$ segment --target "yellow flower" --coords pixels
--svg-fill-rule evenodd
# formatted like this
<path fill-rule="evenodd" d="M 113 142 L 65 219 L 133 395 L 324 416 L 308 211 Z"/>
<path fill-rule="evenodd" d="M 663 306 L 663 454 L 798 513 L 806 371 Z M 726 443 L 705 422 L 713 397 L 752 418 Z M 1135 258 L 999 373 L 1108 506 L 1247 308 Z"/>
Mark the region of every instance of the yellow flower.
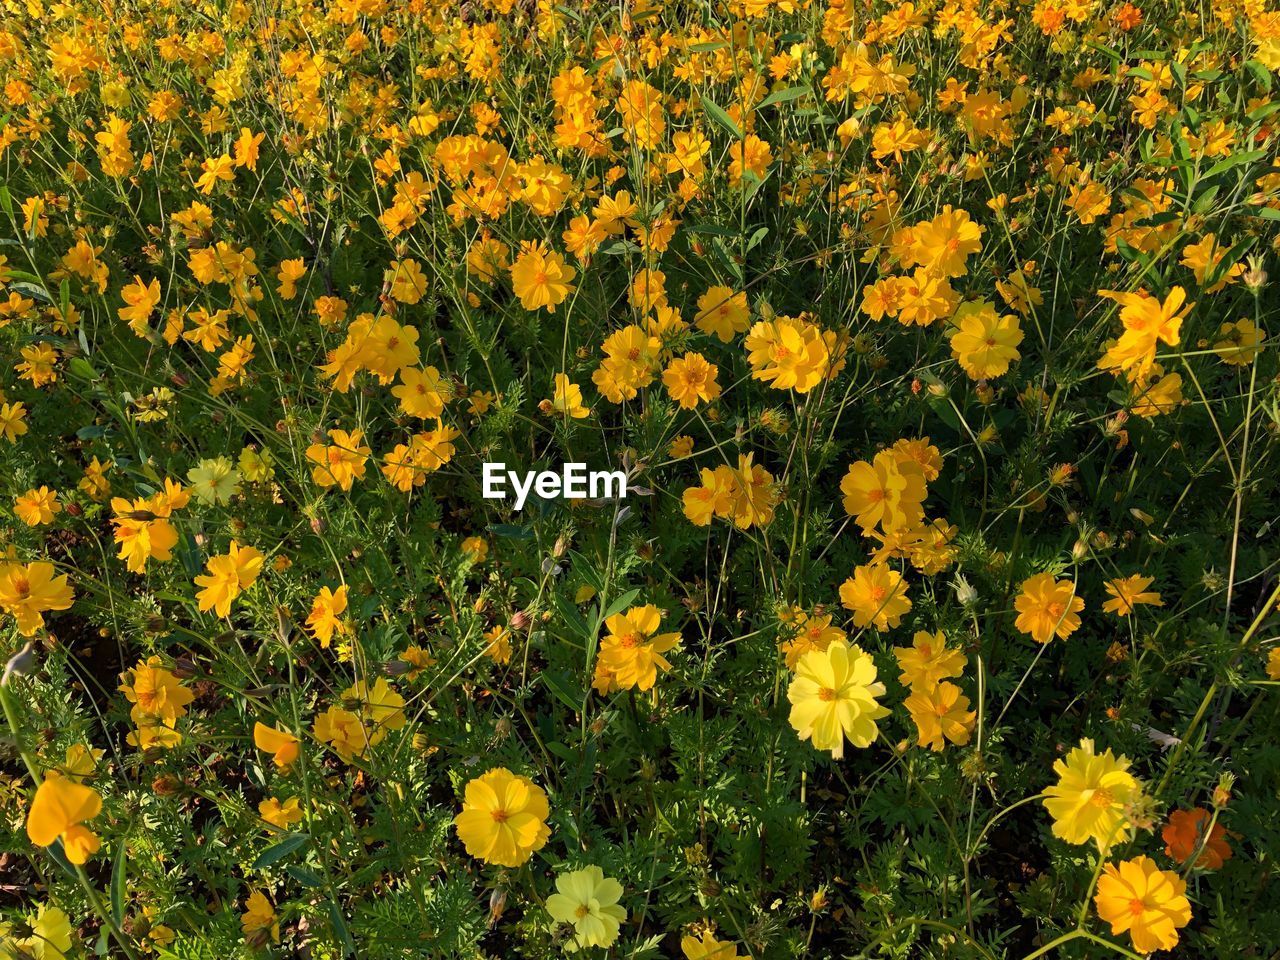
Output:
<path fill-rule="evenodd" d="M 227 554 L 211 557 L 207 562 L 207 573 L 194 578 L 195 585 L 204 588 L 197 593 L 198 608 L 201 612 L 214 611 L 218 617 L 228 617 L 232 603 L 239 594 L 254 584 L 261 570 L 264 558 L 258 550 L 252 547 L 241 547 L 233 539 Z"/>
<path fill-rule="evenodd" d="M 0 924 L 0 954 L 35 960 L 62 960 L 71 951 L 73 939 L 73 928 L 66 913 L 56 906 L 41 903 L 35 915 L 29 918 L 31 936 L 23 938 L 6 936 L 5 925 Z M 5 948 L 17 948 L 17 953 L 11 954 Z"/>
<path fill-rule="evenodd" d="M 312 469 L 312 480 L 324 489 L 336 485 L 343 491 L 350 491 L 355 479 L 363 478 L 371 449 L 363 444 L 363 431 L 358 429 L 350 432 L 338 429 L 328 431 L 329 445 L 313 444 L 306 449 L 306 458 L 316 465 Z"/>
<path fill-rule="evenodd" d="M 408 671 L 404 673 L 405 678 L 411 682 L 415 680 L 426 670 L 438 661 L 427 651 L 416 645 L 410 645 L 400 655 L 399 659 L 409 667 Z"/>
<path fill-rule="evenodd" d="M 392 389 L 391 393 L 399 399 L 401 411 L 409 415 L 422 419 L 439 418 L 443 411 L 445 402 L 452 397 L 452 391 L 447 382 L 443 381 L 437 368 L 428 366 L 422 369 L 411 367 L 405 367 L 399 371 L 400 384 Z"/>
<path fill-rule="evenodd" d="M 1017 348 L 1024 336 L 1017 317 L 1013 315 L 999 315 L 991 302 L 984 300 L 962 302 L 950 320 L 954 328 L 950 341 L 953 355 L 968 375 L 975 380 L 995 378 L 1006 373 L 1012 361 L 1019 359 L 1021 355 Z"/>
<path fill-rule="evenodd" d="M 27 411 L 24 404 L 0 402 L 0 433 L 9 443 L 16 443 L 16 438 L 28 433 L 28 427 L 25 421 Z"/>
<path fill-rule="evenodd" d="M 810 615 L 803 610 L 798 612 L 792 625 L 792 634 L 789 640 L 782 643 L 780 647 L 785 657 L 785 664 L 789 670 L 794 670 L 800 658 L 809 651 L 823 651 L 833 642 L 847 639 L 846 633 L 839 628 L 831 625 L 832 615 Z"/>
<path fill-rule="evenodd" d="M 931 686 L 915 689 L 905 701 L 905 705 L 917 727 L 919 745 L 940 753 L 948 741 L 960 746 L 968 743 L 976 714 L 968 709 L 969 701 L 957 685 L 944 681 Z"/>
<path fill-rule="evenodd" d="M 146 662 L 141 661 L 130 671 L 123 675 L 124 682 L 118 688 L 132 705 L 131 720 L 140 727 L 160 723 L 172 728 L 179 718 L 186 715 L 186 708 L 194 699 L 194 694 L 183 686 L 174 674 L 161 666 L 160 656 L 152 656 Z"/>
<path fill-rule="evenodd" d="M 574 932 L 571 946 L 580 949 L 594 947 L 608 948 L 618 937 L 621 923 L 626 920 L 626 910 L 618 905 L 624 889 L 616 879 L 606 878 L 599 866 L 589 866 L 584 869 L 560 874 L 556 879 L 556 892 L 548 897 L 546 903 L 547 911 L 555 921 L 572 925 Z"/>
<path fill-rule="evenodd" d="M 914 225 L 910 232 L 910 241 L 904 257 L 904 266 L 922 266 L 929 275 L 947 278 L 962 276 L 967 272 L 965 260 L 982 249 L 981 237 L 986 228 L 973 222 L 964 209 L 955 210 L 949 205 L 945 205 L 940 213 L 931 220 Z"/>
<path fill-rule="evenodd" d="M 467 783 L 462 810 L 452 822 L 468 854 L 491 864 L 516 868 L 527 862 L 536 851 L 544 847 L 550 835 L 546 822 L 549 815 L 549 806 L 545 792 L 526 777 L 514 774 L 505 768 L 496 768 Z"/>
<path fill-rule="evenodd" d="M 83 744 L 76 743 L 67 748 L 63 765 L 59 770 L 64 775 L 81 782 L 95 774 L 97 763 L 106 752 L 101 749 L 87 747 Z"/>
<path fill-rule="evenodd" d="M 224 154 L 217 157 L 204 159 L 201 164 L 201 174 L 196 181 L 197 188 L 204 194 L 211 194 L 219 182 L 229 182 L 233 180 L 235 163 L 231 156 Z"/>
<path fill-rule="evenodd" d="M 384 740 L 388 732 L 403 728 L 407 722 L 403 709 L 405 701 L 385 679 L 379 677 L 370 688 L 363 678 L 342 692 L 344 702 L 359 706 L 360 715 L 372 731 L 367 735 L 367 746 L 375 746 Z"/>
<path fill-rule="evenodd" d="M 553 378 L 553 395 L 550 401 L 544 401 L 546 408 L 544 412 L 549 413 L 553 411 L 561 415 L 576 419 L 586 418 L 590 414 L 590 410 L 583 405 L 581 388 L 570 381 L 567 375 L 563 373 L 556 373 Z"/>
<path fill-rule="evenodd" d="M 497 625 L 484 633 L 487 644 L 484 653 L 497 664 L 505 664 L 510 662 L 512 654 L 512 646 L 510 640 L 510 632 L 505 626 Z"/>
<path fill-rule="evenodd" d="M 571 282 L 576 275 L 576 270 L 565 263 L 560 255 L 543 242 L 523 244 L 519 255 L 510 268 L 514 292 L 526 310 L 544 309 L 553 314 L 557 305 L 565 301 L 570 293 L 575 289 Z"/>
<path fill-rule="evenodd" d="M 354 757 L 362 756 L 367 748 L 368 740 L 364 727 L 359 716 L 337 705 L 333 705 L 324 713 L 317 716 L 313 724 L 313 734 L 317 740 L 327 744 L 345 760 L 349 761 Z"/>
<path fill-rule="evenodd" d="M 1098 291 L 1099 295 L 1121 303 L 1120 318 L 1125 328 L 1119 339 L 1111 344 L 1097 366 L 1102 369 L 1128 373 L 1132 376 L 1144 376 L 1154 362 L 1158 341 L 1173 346 L 1179 345 L 1182 321 L 1196 304 L 1186 302 L 1186 294 L 1181 286 L 1173 286 L 1163 303 L 1143 290 L 1131 293 L 1103 289 Z"/>
<path fill-rule="evenodd" d="M 823 381 L 829 370 L 830 354 L 821 328 L 797 318 L 779 317 L 773 321 L 760 321 L 751 328 L 744 342 L 753 371 L 752 377 L 770 384 L 775 389 L 793 389 L 798 393 L 807 393 Z"/>
<path fill-rule="evenodd" d="M 346 635 L 350 628 L 343 616 L 348 606 L 348 586 L 344 584 L 333 590 L 326 586 L 322 588 L 314 599 L 305 623 L 308 630 L 319 643 L 322 648 L 328 648 L 335 633 Z"/>
<path fill-rule="evenodd" d="M 398 302 L 411 305 L 417 304 L 426 293 L 427 279 L 419 263 L 415 259 L 408 258 L 392 262 L 386 274 L 391 297 Z"/>
<path fill-rule="evenodd" d="M 1096 754 L 1092 739 L 1086 739 L 1063 760 L 1056 761 L 1053 767 L 1059 782 L 1046 788 L 1043 804 L 1053 820 L 1052 833 L 1069 843 L 1082 844 L 1093 839 L 1104 853 L 1112 844 L 1127 839 L 1133 828 L 1125 810 L 1142 796 L 1141 784 L 1128 772 L 1130 764 L 1127 757 L 1115 757 L 1110 749 L 1101 754 Z"/>
<path fill-rule="evenodd" d="M 1164 605 L 1160 594 L 1147 589 L 1153 582 L 1155 578 L 1136 575 L 1112 579 L 1104 583 L 1104 588 L 1113 599 L 1103 602 L 1102 611 L 1111 612 L 1121 617 L 1126 617 L 1133 613 L 1137 605 L 1142 604 L 1160 606 Z"/>
<path fill-rule="evenodd" d="M 840 485 L 845 510 L 866 533 L 878 524 L 886 534 L 918 525 L 923 518 L 923 502 L 927 494 L 925 479 L 920 465 L 913 460 L 900 458 L 894 451 L 881 451 L 871 464 L 861 460 L 851 464 Z"/>
<path fill-rule="evenodd" d="M 775 507 L 779 498 L 779 492 L 772 475 L 761 465 L 752 463 L 754 454 L 739 454 L 737 470 L 728 467 L 731 484 L 732 500 L 730 512 L 736 526 L 741 529 L 768 525 L 773 519 Z"/>
<path fill-rule="evenodd" d="M 663 382 L 671 398 L 684 409 L 694 410 L 700 401 L 709 402 L 720 396 L 721 389 L 717 381 L 718 368 L 699 353 L 688 353 L 682 357 L 673 359 L 663 373 Z"/>
<path fill-rule="evenodd" d="M 20 634 L 25 637 L 31 636 L 44 626 L 43 613 L 52 610 L 66 610 L 72 606 L 74 594 L 65 575 L 55 577 L 55 567 L 50 562 L 38 561 L 26 565 L 0 560 L 0 609 L 15 616 Z"/>
<path fill-rule="evenodd" d="M 487 555 L 488 551 L 488 544 L 483 537 L 475 536 L 471 536 L 466 538 L 461 542 L 460 549 L 475 563 L 483 562 Z"/>
<path fill-rule="evenodd" d="M 929 689 L 945 678 L 961 676 L 967 658 L 960 650 L 947 648 L 945 635 L 940 631 L 933 635 L 923 631 L 918 631 L 913 635 L 913 646 L 896 648 L 892 651 L 898 661 L 900 672 L 899 682 L 913 689 Z"/>
<path fill-rule="evenodd" d="M 737 333 L 745 332 L 748 328 L 750 316 L 746 292 L 735 293 L 729 286 L 712 286 L 697 300 L 698 312 L 694 321 L 699 330 L 716 335 L 724 343 L 730 342 Z"/>
<path fill-rule="evenodd" d="M 303 258 L 281 260 L 277 268 L 276 275 L 278 282 L 277 292 L 283 300 L 293 300 L 297 294 L 297 283 L 306 275 L 306 267 Z"/>
<path fill-rule="evenodd" d="M 1221 325 L 1218 336 L 1222 338 L 1213 344 L 1213 349 L 1224 363 L 1235 366 L 1249 365 L 1260 354 L 1265 337 L 1264 331 L 1248 319 L 1242 319 L 1233 323 L 1225 323 Z"/>
<path fill-rule="evenodd" d="M 206 505 L 226 505 L 239 491 L 240 475 L 227 457 L 220 457 L 201 460 L 197 466 L 188 472 L 189 489 L 199 502 Z"/>
<path fill-rule="evenodd" d="M 618 689 L 637 687 L 642 691 L 651 689 L 655 683 L 658 670 L 666 671 L 671 669 L 671 664 L 662 656 L 680 643 L 680 633 L 657 634 L 663 614 L 655 605 L 649 604 L 631 608 L 624 612 L 611 616 L 606 620 L 607 636 L 601 641 L 599 663 L 610 672 Z"/>
<path fill-rule="evenodd" d="M 299 800 L 295 797 L 290 798 L 282 803 L 277 797 L 270 797 L 260 802 L 258 809 L 260 817 L 266 822 L 277 828 L 284 830 L 303 819 L 303 814 L 299 807 Z"/>
<path fill-rule="evenodd" d="M 1100 919 L 1110 924 L 1114 935 L 1129 931 L 1135 951 L 1142 953 L 1172 949 L 1179 941 L 1178 929 L 1187 925 L 1191 919 L 1191 907 L 1186 895 L 1186 883 L 1173 871 L 1161 870 L 1155 862 L 1145 855 L 1128 860 L 1106 865 L 1099 879 L 1094 901 Z"/>
<path fill-rule="evenodd" d="M 1215 234 L 1210 231 L 1197 243 L 1189 244 L 1184 250 L 1180 263 L 1193 271 L 1198 284 L 1203 287 L 1211 275 L 1221 269 L 1230 247 L 1229 242 L 1225 247 L 1220 245 Z M 1215 293 L 1236 282 L 1246 269 L 1244 263 L 1232 263 L 1219 277 L 1214 284 L 1206 288 L 1205 293 Z"/>
<path fill-rule="evenodd" d="M 58 500 L 58 493 L 44 485 L 37 489 L 30 489 L 17 498 L 14 509 L 15 515 L 29 526 L 37 526 L 51 523 L 55 515 L 61 511 L 62 507 Z"/>
<path fill-rule="evenodd" d="M 877 669 L 871 657 L 856 645 L 850 646 L 843 638 L 832 641 L 825 650 L 813 650 L 803 655 L 797 663 L 796 674 L 788 689 L 788 699 L 791 704 L 790 722 L 802 740 L 810 740 L 815 748 L 830 752 L 835 760 L 843 759 L 845 738 L 860 748 L 868 747 L 878 734 L 877 720 L 890 713 L 875 700 L 886 692 L 884 685 L 876 681 Z"/>
<path fill-rule="evenodd" d="M 902 616 L 912 608 L 912 602 L 907 596 L 905 583 L 900 573 L 881 563 L 856 566 L 853 576 L 840 585 L 839 593 L 843 606 L 854 613 L 854 625 L 861 628 L 872 624 L 877 630 L 882 631 L 896 627 Z"/>
<path fill-rule="evenodd" d="M 140 573 L 145 570 L 147 561 L 152 558 L 163 562 L 172 559 L 172 550 L 178 543 L 178 534 L 168 519 L 172 509 L 186 504 L 185 494 L 178 500 L 159 492 L 149 498 L 142 498 L 131 501 L 118 497 L 112 499 L 114 538 L 119 545 L 118 557 L 126 560 L 126 567 L 132 572 Z M 176 486 L 170 489 L 182 490 Z"/>
<path fill-rule="evenodd" d="M 126 305 L 118 309 L 117 314 L 120 319 L 127 321 L 133 332 L 140 336 L 145 334 L 151 313 L 161 300 L 161 290 L 159 282 L 154 279 L 145 284 L 140 277 L 134 276 L 134 282 L 122 288 L 121 295 Z"/>
<path fill-rule="evenodd" d="M 261 891 L 253 891 L 247 899 L 244 912 L 241 917 L 242 932 L 247 942 L 254 946 L 261 946 L 268 937 L 274 942 L 279 942 L 279 925 L 273 904 Z"/>
<path fill-rule="evenodd" d="M 730 163 L 728 170 L 730 186 L 738 186 L 746 174 L 750 174 L 757 180 L 763 180 L 769 165 L 772 161 L 771 145 L 754 134 L 748 134 L 744 139 L 733 142 L 729 148 Z"/>
<path fill-rule="evenodd" d="M 273 755 L 273 760 L 277 768 L 286 769 L 298 759 L 300 751 L 298 738 L 289 733 L 255 721 L 253 733 L 254 743 L 257 748 Z"/>
<path fill-rule="evenodd" d="M 51 771 L 37 790 L 28 813 L 26 827 L 29 838 L 38 846 L 48 847 L 57 839 L 61 838 L 67 859 L 74 864 L 84 864 L 101 846 L 100 838 L 81 824 L 98 816 L 102 807 L 101 797 L 94 789 Z"/>
<path fill-rule="evenodd" d="M 740 960 L 735 943 L 719 941 L 712 932 L 704 932 L 699 938 L 688 934 L 681 939 L 681 949 L 687 960 Z"/>
<path fill-rule="evenodd" d="M 723 464 L 713 470 L 704 468 L 700 471 L 701 485 L 687 487 L 682 496 L 683 510 L 687 518 L 697 526 L 709 525 L 713 516 L 727 516 L 731 514 L 737 487 L 737 481 L 733 469 Z"/>
<path fill-rule="evenodd" d="M 1017 629 L 1032 636 L 1037 643 L 1048 643 L 1055 635 L 1064 640 L 1081 625 L 1079 613 L 1085 606 L 1084 600 L 1077 595 L 1075 582 L 1067 580 L 1055 581 L 1051 573 L 1042 573 L 1031 577 L 1022 583 L 1020 595 L 1015 600 L 1015 609 L 1019 612 L 1014 624 Z"/>

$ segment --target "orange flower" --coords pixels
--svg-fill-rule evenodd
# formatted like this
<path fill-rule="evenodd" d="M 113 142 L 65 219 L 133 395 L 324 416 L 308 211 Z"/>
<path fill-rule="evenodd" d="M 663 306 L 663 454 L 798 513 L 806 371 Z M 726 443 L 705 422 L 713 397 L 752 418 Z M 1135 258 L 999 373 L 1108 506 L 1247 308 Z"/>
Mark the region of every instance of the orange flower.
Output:
<path fill-rule="evenodd" d="M 1177 810 L 1171 813 L 1161 835 L 1166 845 L 1166 855 L 1181 863 L 1186 863 L 1204 842 L 1203 848 L 1194 865 L 1199 869 L 1217 870 L 1234 854 L 1227 840 L 1227 832 L 1219 823 L 1214 823 L 1206 841 L 1204 832 L 1209 829 L 1210 815 L 1208 810 L 1199 807 L 1188 810 Z"/>

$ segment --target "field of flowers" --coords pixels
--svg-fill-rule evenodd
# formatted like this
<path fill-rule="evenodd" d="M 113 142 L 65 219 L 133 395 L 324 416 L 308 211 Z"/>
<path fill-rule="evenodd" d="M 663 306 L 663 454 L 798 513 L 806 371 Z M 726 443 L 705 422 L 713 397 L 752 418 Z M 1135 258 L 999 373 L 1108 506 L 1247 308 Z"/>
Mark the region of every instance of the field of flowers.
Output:
<path fill-rule="evenodd" d="M 1273 958 L 1280 955 L 1280 350 L 1280 10 L 1273 0 L 587 0 L 0 0 L 0 955 L 16 958 L 658 958 Z M 520 475 L 575 464 L 625 475 L 627 491 L 485 497 L 486 462 Z"/>

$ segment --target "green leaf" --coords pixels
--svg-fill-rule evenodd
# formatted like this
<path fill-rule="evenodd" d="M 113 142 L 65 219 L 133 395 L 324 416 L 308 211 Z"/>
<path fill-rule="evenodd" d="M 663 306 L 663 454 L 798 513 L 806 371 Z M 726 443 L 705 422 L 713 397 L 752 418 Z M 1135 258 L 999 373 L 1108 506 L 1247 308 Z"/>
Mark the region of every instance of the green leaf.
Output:
<path fill-rule="evenodd" d="M 1253 163 L 1268 156 L 1268 150 L 1256 150 L 1236 153 L 1218 162 L 1204 175 L 1204 179 L 1209 179 L 1221 173 L 1243 164 Z"/>
<path fill-rule="evenodd" d="M 744 133 L 735 121 L 725 111 L 709 98 L 703 96 L 701 103 L 704 112 L 718 125 L 727 132 L 735 139 L 740 140 L 744 138 Z"/>
<path fill-rule="evenodd" d="M 796 100 L 812 93 L 809 87 L 795 86 L 776 91 L 766 97 L 754 108 L 758 110 L 777 104 Z"/>
<path fill-rule="evenodd" d="M 335 934 L 342 943 L 343 947 L 343 956 L 351 955 L 355 953 L 354 943 L 346 923 L 336 902 L 331 899 L 328 904 L 331 923 L 333 927 Z"/>
<path fill-rule="evenodd" d="M 575 714 L 582 710 L 584 698 L 582 691 L 576 690 L 566 674 L 548 670 L 543 670 L 540 675 L 550 691 Z"/>
<path fill-rule="evenodd" d="M 640 594 L 640 590 L 636 589 L 632 589 L 616 598 L 600 618 L 602 622 L 626 609 Z"/>
<path fill-rule="evenodd" d="M 1270 71 L 1260 62 L 1256 60 L 1250 60 L 1245 62 L 1245 66 L 1254 77 L 1257 82 L 1266 92 L 1270 92 L 1272 87 L 1272 82 Z"/>
<path fill-rule="evenodd" d="M 1256 242 L 1257 237 L 1246 237 L 1228 250 L 1206 277 L 1203 285 L 1207 288 L 1211 288 L 1224 278 L 1234 265 L 1240 262 Z"/>
<path fill-rule="evenodd" d="M 286 873 L 305 887 L 314 888 L 324 886 L 324 879 L 313 871 L 297 865 L 290 865 L 285 868 Z"/>
<path fill-rule="evenodd" d="M 257 858 L 250 867 L 255 870 L 263 869 L 276 863 L 306 846 L 310 842 L 310 838 L 307 834 L 299 833 L 293 833 L 264 851 Z"/>
<path fill-rule="evenodd" d="M 487 529 L 496 535 L 512 539 L 523 540 L 533 539 L 534 535 L 534 531 L 530 528 L 523 526 L 508 524 L 490 524 Z"/>
<path fill-rule="evenodd" d="M 126 867 L 126 851 L 125 844 L 122 839 L 117 846 L 112 872 L 110 888 L 110 896 L 112 916 L 117 927 L 123 926 L 125 906 Z"/>
<path fill-rule="evenodd" d="M 45 287 L 35 283 L 23 282 L 14 282 L 9 284 L 10 289 L 14 290 L 22 294 L 38 299 L 47 304 L 53 305 L 54 300 Z"/>
<path fill-rule="evenodd" d="M 72 377 L 89 381 L 95 381 L 101 378 L 101 374 L 86 360 L 82 357 L 73 357 L 68 364 L 68 371 Z"/>

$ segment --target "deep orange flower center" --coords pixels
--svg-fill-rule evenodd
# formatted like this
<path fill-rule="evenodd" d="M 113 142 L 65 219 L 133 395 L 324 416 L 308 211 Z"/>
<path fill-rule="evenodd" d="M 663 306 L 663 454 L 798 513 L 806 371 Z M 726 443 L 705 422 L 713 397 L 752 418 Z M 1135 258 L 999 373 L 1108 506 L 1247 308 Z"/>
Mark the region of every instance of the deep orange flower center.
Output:
<path fill-rule="evenodd" d="M 834 688 L 824 687 L 819 689 L 818 694 L 819 699 L 825 702 L 831 702 L 835 700 L 837 696 L 837 692 Z"/>
<path fill-rule="evenodd" d="M 505 809 L 500 808 L 491 811 L 491 817 L 494 822 L 500 824 L 504 823 L 508 820 L 510 815 Z"/>

